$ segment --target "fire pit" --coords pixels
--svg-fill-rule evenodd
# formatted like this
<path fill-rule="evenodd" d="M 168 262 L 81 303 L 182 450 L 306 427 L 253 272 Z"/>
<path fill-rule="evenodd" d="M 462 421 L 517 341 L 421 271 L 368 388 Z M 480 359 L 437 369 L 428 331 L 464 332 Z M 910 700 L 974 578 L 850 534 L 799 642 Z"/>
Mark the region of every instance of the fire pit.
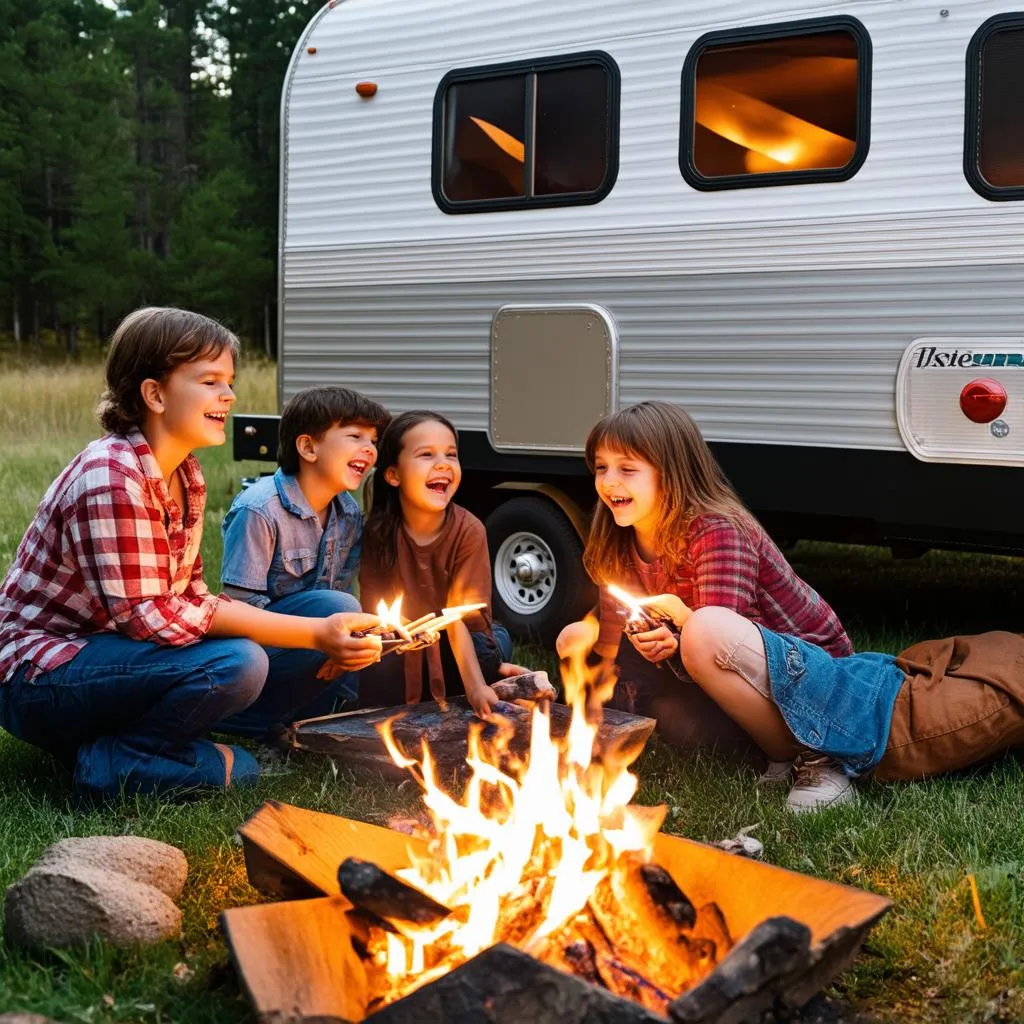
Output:
<path fill-rule="evenodd" d="M 545 704 L 531 710 L 528 751 L 516 747 L 514 726 L 487 737 L 479 725 L 469 730 L 465 788 L 457 797 L 441 783 L 429 744 L 414 758 L 383 723 L 380 734 L 394 761 L 419 779 L 432 826 L 414 838 L 367 824 L 270 802 L 240 829 L 251 883 L 290 902 L 228 910 L 221 919 L 233 957 L 261 1021 L 413 1021 L 517 1021 L 729 1022 L 751 1019 L 770 1006 L 800 1006 L 851 959 L 889 903 L 878 896 L 759 864 L 659 833 L 665 810 L 631 804 L 638 782 L 628 768 L 640 751 L 637 743 L 600 743 L 601 703 L 611 684 L 590 678 L 579 663 L 568 674 L 572 716 L 559 738 Z"/>

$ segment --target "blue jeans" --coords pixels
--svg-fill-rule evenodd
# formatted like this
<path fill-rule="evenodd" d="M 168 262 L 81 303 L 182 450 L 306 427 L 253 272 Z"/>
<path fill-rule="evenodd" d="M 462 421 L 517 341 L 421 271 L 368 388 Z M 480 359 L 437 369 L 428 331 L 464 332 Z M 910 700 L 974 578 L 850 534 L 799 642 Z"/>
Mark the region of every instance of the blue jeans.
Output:
<path fill-rule="evenodd" d="M 186 647 L 171 647 L 133 640 L 114 633 L 93 636 L 70 662 L 29 680 L 23 665 L 6 684 L 0 684 L 0 725 L 17 738 L 51 752 L 73 766 L 75 791 L 88 796 L 112 796 L 120 793 L 154 793 L 226 783 L 226 762 L 211 744 L 199 739 L 226 717 L 247 707 L 259 696 L 267 676 L 268 658 L 260 646 L 246 639 L 207 639 Z M 236 751 L 234 779 L 238 783 L 255 777 L 256 763 L 242 751 Z"/>
<path fill-rule="evenodd" d="M 264 649 L 270 662 L 267 683 L 259 697 L 252 705 L 224 720 L 218 726 L 220 731 L 238 735 L 262 738 L 281 731 L 294 721 L 333 713 L 340 704 L 357 699 L 359 686 L 356 672 L 345 673 L 329 683 L 318 679 L 317 674 L 326 662 L 326 656 L 317 650 L 270 647 Z M 308 590 L 282 598 L 266 606 L 267 611 L 309 617 L 325 617 L 338 612 L 359 612 L 359 601 L 350 594 L 331 590 Z"/>

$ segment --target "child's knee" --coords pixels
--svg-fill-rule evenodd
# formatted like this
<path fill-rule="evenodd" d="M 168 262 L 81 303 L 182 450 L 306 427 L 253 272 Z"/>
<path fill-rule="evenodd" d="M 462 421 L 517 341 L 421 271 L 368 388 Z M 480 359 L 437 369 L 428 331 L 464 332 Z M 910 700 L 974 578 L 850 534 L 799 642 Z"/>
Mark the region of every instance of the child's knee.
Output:
<path fill-rule="evenodd" d="M 235 639 L 222 642 L 218 656 L 208 669 L 219 689 L 232 695 L 235 711 L 242 710 L 252 704 L 262 692 L 269 670 L 269 658 L 266 651 L 258 644 L 246 639 Z"/>
<path fill-rule="evenodd" d="M 707 606 L 694 611 L 685 623 L 680 636 L 680 656 L 684 666 L 694 679 L 699 679 L 709 671 L 719 667 L 723 658 L 734 645 L 739 635 L 752 625 L 736 613 L 721 607 Z"/>
<path fill-rule="evenodd" d="M 598 629 L 596 623 L 590 620 L 572 622 L 562 629 L 556 640 L 556 650 L 560 658 L 565 658 L 576 652 L 582 651 L 588 653 L 596 643 L 598 638 Z"/>

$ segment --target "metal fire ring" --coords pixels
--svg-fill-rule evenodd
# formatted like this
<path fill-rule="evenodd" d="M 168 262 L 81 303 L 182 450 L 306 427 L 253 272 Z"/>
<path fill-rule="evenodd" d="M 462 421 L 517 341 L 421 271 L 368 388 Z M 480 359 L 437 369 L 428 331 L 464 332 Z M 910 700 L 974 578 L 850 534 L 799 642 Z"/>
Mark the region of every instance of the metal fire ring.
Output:
<path fill-rule="evenodd" d="M 557 577 L 555 558 L 551 550 L 542 538 L 535 534 L 521 531 L 510 535 L 500 546 L 494 559 L 494 576 L 496 588 L 502 600 L 511 611 L 521 615 L 531 615 L 537 613 L 547 606 L 553 595 Z"/>

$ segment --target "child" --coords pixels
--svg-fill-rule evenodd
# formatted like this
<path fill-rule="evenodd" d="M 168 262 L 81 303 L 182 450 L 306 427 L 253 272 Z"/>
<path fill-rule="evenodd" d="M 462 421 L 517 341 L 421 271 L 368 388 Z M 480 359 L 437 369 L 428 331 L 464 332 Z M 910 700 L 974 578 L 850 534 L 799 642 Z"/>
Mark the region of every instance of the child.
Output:
<path fill-rule="evenodd" d="M 389 603 L 401 593 L 403 615 L 410 620 L 444 607 L 485 602 L 486 607 L 447 628 L 447 639 L 466 695 L 477 714 L 486 717 L 498 698 L 487 682 L 514 668 L 501 665 L 511 656 L 511 641 L 506 629 L 490 619 L 491 573 L 484 525 L 471 514 L 452 501 L 461 481 L 456 432 L 450 421 L 438 414 L 417 409 L 397 416 L 381 438 L 378 469 L 374 478 L 360 583 L 363 608 L 374 609 L 381 598 Z M 446 696 L 445 669 L 442 660 L 443 637 L 439 645 L 390 659 L 363 682 L 374 703 L 417 702 L 422 699 L 424 669 L 431 695 L 437 700 Z"/>
<path fill-rule="evenodd" d="M 716 745 L 728 750 L 749 746 L 749 737 L 691 683 L 654 667 L 678 654 L 677 634 L 665 627 L 631 637 L 633 647 L 619 645 L 627 611 L 606 591 L 610 582 L 634 594 L 671 594 L 689 608 L 719 605 L 777 631 L 796 635 L 838 656 L 853 653 L 849 640 L 833 610 L 796 574 L 729 485 L 695 424 L 683 410 L 667 403 L 643 402 L 605 417 L 590 432 L 585 449 L 587 465 L 594 474 L 598 501 L 583 559 L 589 573 L 601 589 L 598 627 L 592 621 L 567 625 L 557 641 L 562 656 L 573 646 L 591 648 L 608 664 L 617 660 L 621 678 L 614 698 L 617 704 L 657 718 L 659 733 L 679 746 Z"/>
<path fill-rule="evenodd" d="M 358 670 L 380 658 L 379 640 L 350 635 L 378 621 L 372 616 L 342 612 L 322 619 L 276 614 L 210 594 L 203 581 L 200 551 L 206 487 L 193 449 L 224 444 L 227 415 L 235 399 L 232 389 L 239 341 L 220 324 L 196 313 L 166 308 L 145 308 L 128 315 L 113 336 L 106 366 L 107 389 L 98 412 L 106 434 L 74 458 L 45 494 L 0 588 L 0 725 L 19 738 L 61 756 L 73 765 L 75 790 L 84 797 L 226 786 L 256 779 L 256 761 L 243 749 L 210 743 L 200 737 L 268 691 L 289 690 L 294 680 L 268 675 L 267 646 L 314 649 L 348 670 Z M 309 698 L 308 691 L 294 694 L 296 704 Z"/>
<path fill-rule="evenodd" d="M 702 608 L 688 617 L 681 634 L 681 655 L 688 672 L 713 700 L 744 726 L 764 749 L 779 760 L 798 754 L 796 781 L 786 804 L 798 813 L 846 802 L 856 796 L 850 779 L 873 771 L 877 779 L 889 781 L 918 779 L 971 766 L 1024 743 L 1024 638 L 1016 634 L 1000 632 L 919 642 L 895 657 L 870 652 L 837 658 L 797 637 L 777 634 L 724 608 Z"/>
<path fill-rule="evenodd" d="M 224 551 L 221 576 L 225 594 L 269 611 L 316 617 L 361 610 L 351 591 L 359 565 L 363 520 L 359 506 L 348 492 L 357 489 L 377 459 L 377 436 L 391 417 L 382 406 L 352 390 L 338 387 L 316 387 L 299 392 L 289 400 L 281 414 L 277 472 L 271 477 L 263 477 L 236 497 L 222 524 Z M 263 736 L 286 725 L 282 702 L 290 706 L 295 717 L 314 717 L 333 712 L 339 700 L 355 699 L 358 685 L 354 673 L 337 676 L 331 686 L 313 684 L 314 700 L 298 708 L 291 692 L 266 693 L 253 705 L 221 726 L 232 732 Z M 320 669 L 323 677 L 334 674 L 315 650 L 268 650 L 272 670 L 294 678 L 308 690 Z"/>

